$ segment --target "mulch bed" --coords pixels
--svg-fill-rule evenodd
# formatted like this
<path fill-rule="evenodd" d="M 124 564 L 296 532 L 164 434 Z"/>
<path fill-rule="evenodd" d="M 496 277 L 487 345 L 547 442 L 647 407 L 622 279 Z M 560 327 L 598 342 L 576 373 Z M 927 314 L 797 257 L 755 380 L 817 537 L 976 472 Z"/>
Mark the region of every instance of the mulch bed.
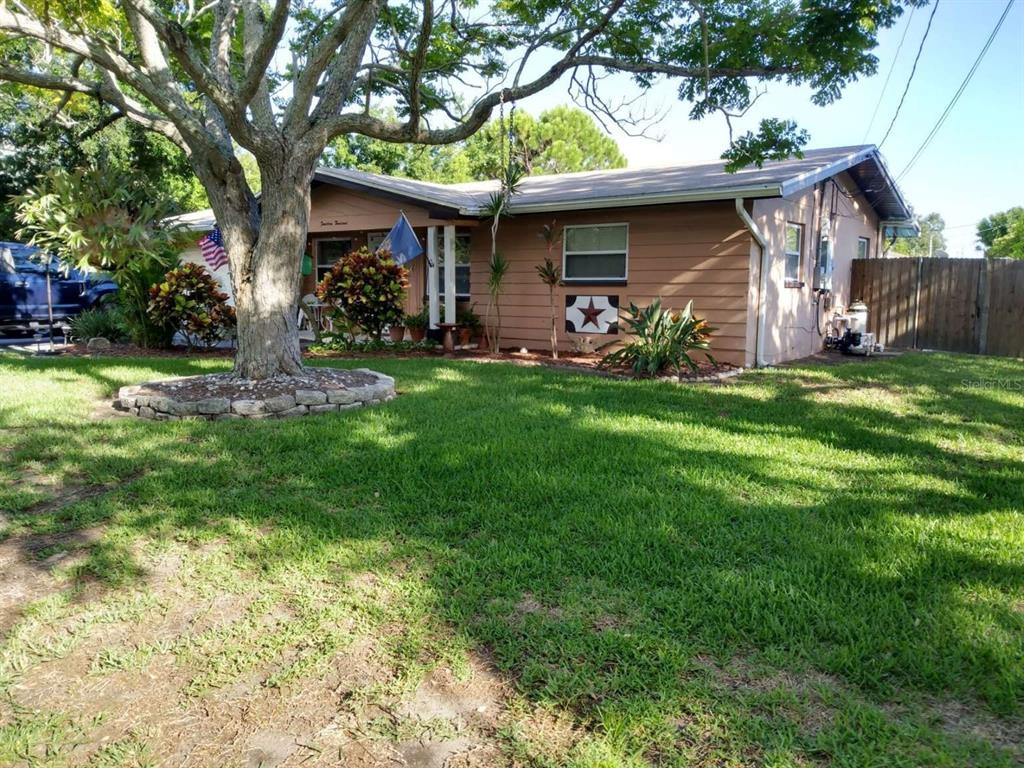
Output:
<path fill-rule="evenodd" d="M 348 389 L 375 384 L 378 377 L 363 372 L 331 368 L 306 368 L 301 376 L 277 376 L 257 381 L 238 378 L 229 373 L 204 375 L 150 382 L 144 385 L 147 393 L 163 395 L 179 401 L 190 401 L 216 398 L 264 400 L 281 395 L 294 393 L 298 389 L 322 390 L 333 389 Z"/>

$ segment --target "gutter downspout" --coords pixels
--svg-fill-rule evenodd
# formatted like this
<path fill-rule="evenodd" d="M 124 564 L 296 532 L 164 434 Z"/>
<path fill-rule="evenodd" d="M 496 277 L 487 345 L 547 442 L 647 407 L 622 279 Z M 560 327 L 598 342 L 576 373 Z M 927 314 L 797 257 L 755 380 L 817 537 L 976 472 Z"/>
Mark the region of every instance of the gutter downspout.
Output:
<path fill-rule="evenodd" d="M 755 342 L 755 367 L 763 367 L 767 365 L 764 359 L 763 348 L 766 321 L 765 302 L 764 298 L 767 290 L 767 271 L 766 267 L 767 243 L 766 239 L 744 207 L 744 198 L 738 196 L 735 200 L 735 206 L 737 214 L 760 248 L 759 284 L 758 289 L 757 314 Z"/>

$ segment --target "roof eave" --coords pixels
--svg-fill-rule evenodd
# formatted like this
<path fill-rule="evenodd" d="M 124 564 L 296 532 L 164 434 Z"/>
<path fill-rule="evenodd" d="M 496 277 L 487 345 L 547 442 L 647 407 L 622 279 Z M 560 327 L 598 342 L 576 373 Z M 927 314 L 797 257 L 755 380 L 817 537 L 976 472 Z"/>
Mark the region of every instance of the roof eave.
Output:
<path fill-rule="evenodd" d="M 839 159 L 826 166 L 798 175 L 782 183 L 782 196 L 787 197 L 852 168 L 862 162 L 869 159 L 874 161 L 880 172 L 884 176 L 886 185 L 892 190 L 898 201 L 903 216 L 908 220 L 912 218 L 912 212 L 891 174 L 877 147 L 873 145 Z"/>
<path fill-rule="evenodd" d="M 454 218 L 465 210 L 450 200 L 446 200 L 434 196 L 418 193 L 414 195 L 407 192 L 393 189 L 386 189 L 356 180 L 322 173 L 318 171 L 313 174 L 313 180 L 342 188 L 371 193 L 400 202 L 432 208 L 431 215 L 435 213 L 440 214 L 440 218 Z"/>
<path fill-rule="evenodd" d="M 874 156 L 879 160 L 879 165 L 884 167 L 877 155 L 877 150 L 873 145 L 839 159 L 827 165 L 798 175 L 786 180 L 782 184 L 783 196 L 788 196 L 828 179 L 843 171 L 847 170 L 861 162 Z"/>
<path fill-rule="evenodd" d="M 541 213 L 578 210 L 636 207 L 677 203 L 718 201 L 732 200 L 737 197 L 750 198 L 778 197 L 781 193 L 780 187 L 777 183 L 715 190 L 697 190 L 684 193 L 674 193 L 622 196 L 604 198 L 520 205 L 516 204 L 514 195 L 508 204 L 508 213 L 513 214 Z M 464 210 L 465 215 L 481 215 L 480 210 L 474 211 Z"/>

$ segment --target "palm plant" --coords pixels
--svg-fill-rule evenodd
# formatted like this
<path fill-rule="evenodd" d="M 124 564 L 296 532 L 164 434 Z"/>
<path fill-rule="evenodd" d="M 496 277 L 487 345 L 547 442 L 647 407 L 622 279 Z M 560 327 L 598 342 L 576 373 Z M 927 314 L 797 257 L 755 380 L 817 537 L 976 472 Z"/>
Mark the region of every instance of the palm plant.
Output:
<path fill-rule="evenodd" d="M 691 300 L 682 311 L 662 310 L 660 298 L 656 300 L 642 310 L 631 302 L 626 320 L 633 338 L 618 349 L 604 356 L 600 364 L 602 368 L 617 367 L 629 367 L 636 376 L 655 376 L 666 370 L 672 370 L 680 380 L 684 370 L 697 371 L 699 367 L 689 354 L 695 350 L 702 350 L 709 361 L 715 363 L 711 354 L 707 351 L 710 347 L 710 335 L 717 329 L 710 327 L 704 319 L 694 316 Z"/>
<path fill-rule="evenodd" d="M 557 318 L 555 298 L 555 289 L 561 281 L 561 270 L 552 257 L 555 248 L 561 241 L 561 237 L 556 227 L 554 219 L 550 224 L 543 225 L 539 236 L 544 240 L 547 248 L 548 254 L 543 263 L 536 266 L 536 270 L 542 282 L 548 286 L 551 323 L 551 350 L 553 359 L 558 359 Z"/>
<path fill-rule="evenodd" d="M 504 277 L 509 268 L 509 263 L 497 250 L 497 235 L 501 219 L 505 215 L 509 199 L 517 191 L 524 174 L 522 166 L 510 156 L 501 180 L 501 189 L 492 194 L 484 213 L 492 218 L 491 229 L 491 253 L 489 263 L 488 285 L 489 295 L 485 327 L 490 348 L 496 352 L 500 351 L 500 332 L 501 328 L 500 299 Z M 492 309 L 496 319 L 492 322 Z"/>

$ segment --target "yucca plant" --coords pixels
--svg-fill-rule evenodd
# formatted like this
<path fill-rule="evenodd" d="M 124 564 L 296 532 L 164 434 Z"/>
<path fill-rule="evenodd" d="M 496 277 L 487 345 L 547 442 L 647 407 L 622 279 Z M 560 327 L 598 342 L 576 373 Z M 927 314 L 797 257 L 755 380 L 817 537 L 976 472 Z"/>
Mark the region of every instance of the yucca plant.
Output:
<path fill-rule="evenodd" d="M 636 376 L 645 377 L 655 376 L 665 371 L 672 371 L 681 380 L 684 370 L 696 371 L 700 368 L 691 356 L 691 352 L 698 350 L 703 351 L 708 360 L 714 364 L 714 357 L 707 351 L 710 347 L 710 336 L 716 329 L 709 326 L 705 320 L 694 316 L 691 300 L 682 311 L 662 309 L 660 297 L 642 309 L 631 303 L 626 320 L 632 338 L 619 349 L 605 355 L 600 364 L 602 368 L 629 367 Z"/>

